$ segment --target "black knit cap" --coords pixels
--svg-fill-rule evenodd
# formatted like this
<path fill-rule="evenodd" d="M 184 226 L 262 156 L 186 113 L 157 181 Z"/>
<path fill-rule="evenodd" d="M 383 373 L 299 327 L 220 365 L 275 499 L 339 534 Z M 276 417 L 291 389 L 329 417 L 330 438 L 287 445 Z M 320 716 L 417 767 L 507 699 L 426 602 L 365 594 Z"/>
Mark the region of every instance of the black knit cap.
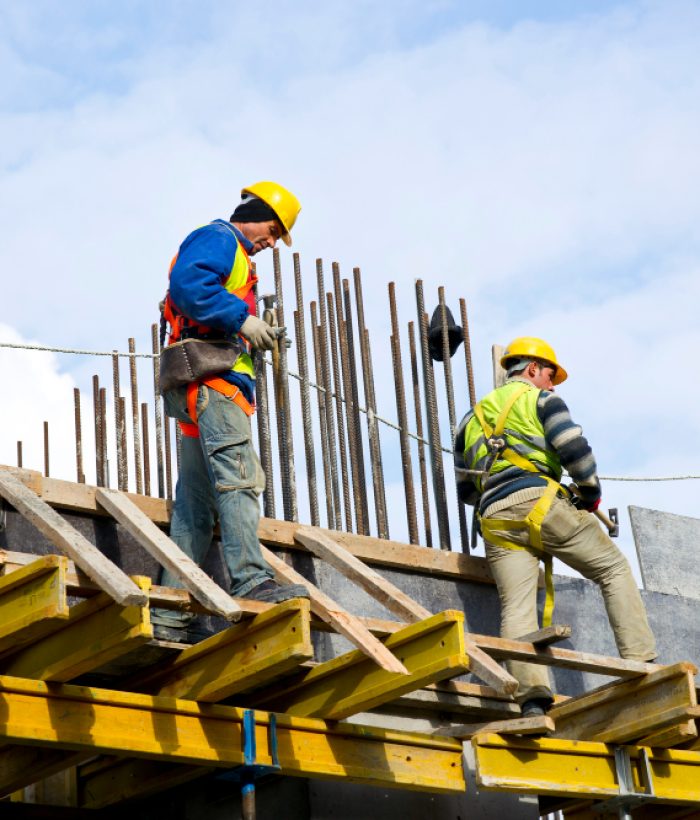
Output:
<path fill-rule="evenodd" d="M 273 220 L 279 221 L 277 215 L 271 207 L 262 200 L 256 197 L 249 197 L 240 203 L 236 208 L 230 218 L 230 222 L 253 223 L 258 223 Z"/>

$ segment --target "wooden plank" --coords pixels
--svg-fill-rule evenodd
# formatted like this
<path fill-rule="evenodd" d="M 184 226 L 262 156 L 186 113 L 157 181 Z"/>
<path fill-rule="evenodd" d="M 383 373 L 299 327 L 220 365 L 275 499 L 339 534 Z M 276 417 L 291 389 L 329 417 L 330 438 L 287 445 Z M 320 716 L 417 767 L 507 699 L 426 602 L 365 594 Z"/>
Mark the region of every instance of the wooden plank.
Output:
<path fill-rule="evenodd" d="M 692 719 L 676 725 L 653 733 L 639 739 L 638 744 L 644 746 L 652 746 L 656 748 L 672 748 L 685 744 L 692 743 L 694 739 L 698 737 L 698 732 L 695 720 Z"/>
<path fill-rule="evenodd" d="M 570 638 L 572 633 L 572 629 L 570 625 L 551 625 L 518 638 L 517 640 L 521 642 L 528 643 L 538 646 L 543 646 L 558 642 Z"/>
<path fill-rule="evenodd" d="M 463 673 L 468 669 L 469 659 L 465 653 L 463 635 L 464 616 L 462 612 L 446 611 L 423 621 L 407 626 L 387 639 L 387 647 L 396 653 L 405 665 L 409 674 L 405 676 L 397 676 L 377 667 L 374 663 L 359 651 L 351 652 L 324 663 L 319 664 L 288 684 L 281 683 L 274 687 L 251 695 L 250 699 L 253 704 L 294 715 L 341 719 L 391 701 L 403 694 L 435 681 Z"/>
<path fill-rule="evenodd" d="M 345 549 L 332 538 L 316 528 L 300 527 L 295 534 L 295 540 L 302 544 L 311 552 L 333 567 L 350 580 L 370 594 L 374 599 L 391 612 L 410 623 L 429 618 L 432 613 Z"/>
<path fill-rule="evenodd" d="M 518 687 L 518 681 L 499 665 L 497 661 L 485 652 L 473 641 L 469 635 L 465 635 L 465 647 L 469 657 L 469 665 L 470 671 L 482 680 L 505 694 L 514 694 Z"/>
<path fill-rule="evenodd" d="M 549 713 L 556 721 L 556 737 L 619 743 L 629 742 L 685 721 L 694 716 L 697 703 L 694 681 L 695 667 L 687 663 L 677 663 L 633 680 L 608 684 L 593 691 L 553 706 Z"/>
<path fill-rule="evenodd" d="M 443 715 L 459 716 L 462 721 L 467 717 L 471 719 L 484 721 L 489 720 L 503 720 L 520 716 L 520 708 L 517 704 L 499 699 L 460 694 L 439 690 L 435 690 L 427 687 L 403 695 L 387 704 L 384 710 L 399 706 L 402 710 L 409 709 L 418 710 L 422 712 L 434 712 Z"/>
<path fill-rule="evenodd" d="M 633 678 L 653 672 L 663 668 L 661 665 L 564 649 L 549 646 L 539 647 L 531 643 L 526 643 L 515 640 L 484 635 L 469 633 L 466 639 L 472 641 L 480 648 L 496 658 L 522 660 L 534 663 L 581 670 L 599 674 Z"/>
<path fill-rule="evenodd" d="M 368 657 L 385 671 L 407 675 L 409 670 L 362 624 L 360 620 L 343 609 L 332 599 L 294 570 L 269 550 L 262 546 L 263 556 L 274 571 L 276 576 L 284 582 L 303 584 L 309 591 L 312 611 L 355 645 Z"/>
<path fill-rule="evenodd" d="M 101 593 L 70 608 L 68 618 L 57 625 L 53 632 L 14 654 L 3 666 L 3 674 L 52 681 L 66 682 L 100 667 L 150 640 L 152 635 L 148 608 L 135 606 L 123 607 L 117 604 L 106 593 Z M 148 589 L 150 578 L 136 576 L 135 581 L 142 589 Z"/>
<path fill-rule="evenodd" d="M 230 621 L 238 621 L 241 616 L 241 609 L 230 596 L 217 584 L 163 532 L 151 521 L 149 517 L 124 494 L 117 490 L 98 488 L 96 492 L 97 502 L 107 510 L 135 539 L 138 543 L 164 567 L 177 576 L 185 588 L 189 590 L 197 600 L 213 612 Z"/>
<path fill-rule="evenodd" d="M 48 748 L 146 758 L 160 761 L 226 769 L 244 763 L 242 736 L 243 709 L 217 704 L 202 704 L 192 701 L 0 676 L 0 705 L 4 717 L 0 725 L 0 741 Z M 326 778 L 380 786 L 459 794 L 465 790 L 461 761 L 462 745 L 457 741 L 419 734 L 277 715 L 278 752 L 282 775 Z M 269 713 L 255 711 L 257 758 L 263 765 L 272 763 L 268 737 Z"/>
<path fill-rule="evenodd" d="M 313 649 L 311 643 L 309 601 L 301 599 L 295 599 L 277 605 L 247 622 L 229 628 L 181 652 L 173 659 L 160 664 L 156 669 L 138 676 L 127 683 L 127 687 L 164 696 L 192 699 L 202 702 L 214 702 L 272 682 L 298 667 L 300 663 L 313 657 Z"/>
<path fill-rule="evenodd" d="M 66 594 L 66 578 L 67 560 L 59 556 L 31 556 L 33 560 L 23 568 L 0 578 L 0 654 L 4 654 L 39 639 L 68 618 L 69 612 Z"/>
<path fill-rule="evenodd" d="M 320 529 L 357 557 L 369 564 L 425 573 L 431 575 L 481 583 L 495 584 L 485 558 L 439 550 L 371 537 Z M 38 494 L 50 505 L 64 510 L 103 515 L 103 511 L 96 501 L 96 487 L 45 477 L 37 472 L 0 465 L 0 473 L 5 472 L 15 476 Z M 302 524 L 261 517 L 258 533 L 262 542 L 271 547 L 307 551 L 293 537 Z M 173 502 L 135 494 L 127 494 L 130 500 L 140 508 L 155 524 L 168 527 Z"/>
<path fill-rule="evenodd" d="M 0 798 L 86 760 L 91 756 L 89 752 L 68 752 L 64 751 L 12 745 L 0 749 Z"/>
<path fill-rule="evenodd" d="M 476 761 L 476 779 L 479 789 L 505 791 L 525 794 L 550 795 L 568 797 L 596 797 L 602 799 L 619 795 L 614 758 L 614 746 L 598 742 L 477 734 L 472 740 Z M 647 749 L 655 796 L 659 800 L 700 802 L 700 753 L 667 749 Z M 629 746 L 635 788 L 642 790 L 640 771 L 642 752 L 638 746 Z"/>
<path fill-rule="evenodd" d="M 14 476 L 5 471 L 0 471 L 0 494 L 11 504 L 47 538 L 72 558 L 75 563 L 106 592 L 123 605 L 144 605 L 147 601 L 147 597 L 122 570 L 115 565 L 46 503 Z"/>
<path fill-rule="evenodd" d="M 435 730 L 433 734 L 438 736 L 453 737 L 463 740 L 468 739 L 478 734 L 485 734 L 532 735 L 538 736 L 550 734 L 555 730 L 554 720 L 548 715 L 525 717 L 481 723 L 453 725 Z"/>

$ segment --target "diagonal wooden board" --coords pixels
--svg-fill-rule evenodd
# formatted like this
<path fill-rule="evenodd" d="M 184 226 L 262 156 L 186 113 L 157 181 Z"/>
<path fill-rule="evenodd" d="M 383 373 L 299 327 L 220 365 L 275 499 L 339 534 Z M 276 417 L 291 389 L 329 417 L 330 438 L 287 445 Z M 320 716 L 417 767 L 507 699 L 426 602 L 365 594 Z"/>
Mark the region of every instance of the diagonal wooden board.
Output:
<path fill-rule="evenodd" d="M 116 490 L 97 488 L 96 499 L 160 564 L 178 576 L 184 585 L 200 603 L 212 611 L 230 621 L 239 621 L 242 611 L 234 599 L 217 584 L 163 532 L 154 524 L 152 520 L 123 493 Z"/>
<path fill-rule="evenodd" d="M 492 734 L 540 735 L 551 734 L 555 729 L 555 724 L 552 718 L 546 715 L 540 716 L 524 717 L 480 723 L 453 725 L 435 730 L 432 735 L 447 737 L 452 737 L 464 740 L 483 733 Z"/>
<path fill-rule="evenodd" d="M 296 532 L 294 536 L 296 540 L 317 556 L 328 563 L 350 580 L 365 590 L 390 611 L 411 623 L 431 617 L 432 613 L 359 559 L 325 533 L 317 528 L 301 527 Z M 517 688 L 517 681 L 493 659 L 467 638 L 466 647 L 470 662 L 470 671 L 485 682 L 508 694 L 514 693 Z"/>
<path fill-rule="evenodd" d="M 346 611 L 332 599 L 311 583 L 268 549 L 261 545 L 263 556 L 275 573 L 277 577 L 289 583 L 304 585 L 309 592 L 312 611 L 320 618 L 349 640 L 366 655 L 387 671 L 407 675 L 408 671 L 398 658 L 362 624 L 360 620 Z"/>
<path fill-rule="evenodd" d="M 144 606 L 148 601 L 148 595 L 135 584 L 128 576 L 46 503 L 20 481 L 8 472 L 0 470 L 0 495 L 16 508 L 21 514 L 55 545 L 62 550 L 103 590 L 119 603 L 125 606 Z"/>

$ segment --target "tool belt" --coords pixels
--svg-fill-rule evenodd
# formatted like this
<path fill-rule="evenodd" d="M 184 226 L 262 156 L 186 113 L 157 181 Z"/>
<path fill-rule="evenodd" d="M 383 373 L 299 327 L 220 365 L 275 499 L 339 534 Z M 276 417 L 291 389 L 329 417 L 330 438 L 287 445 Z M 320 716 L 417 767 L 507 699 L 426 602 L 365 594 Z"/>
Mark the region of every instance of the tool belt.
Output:
<path fill-rule="evenodd" d="M 236 404 L 250 417 L 255 413 L 255 407 L 245 397 L 238 387 L 219 377 L 212 377 L 188 384 L 186 396 L 187 410 L 192 421 L 191 423 L 179 421 L 178 423 L 181 431 L 184 436 L 195 438 L 199 437 L 197 406 L 198 389 L 201 383 L 228 397 Z"/>
<path fill-rule="evenodd" d="M 161 395 L 171 389 L 195 382 L 231 369 L 242 352 L 242 347 L 239 342 L 228 340 L 214 340 L 199 338 L 187 338 L 164 347 L 160 355 L 160 365 L 159 382 Z"/>
<path fill-rule="evenodd" d="M 512 550 L 526 550 L 543 561 L 545 573 L 545 604 L 543 614 L 543 627 L 551 625 L 554 606 L 554 594 L 552 564 L 552 556 L 544 551 L 541 535 L 542 523 L 558 493 L 564 493 L 566 498 L 569 494 L 562 485 L 542 473 L 534 464 L 507 445 L 504 438 L 499 438 L 504 431 L 509 413 L 516 400 L 529 389 L 525 384 L 522 390 L 516 390 L 502 410 L 493 428 L 487 423 L 480 405 L 475 406 L 474 413 L 493 451 L 484 475 L 489 475 L 497 459 L 501 458 L 525 471 L 537 473 L 544 479 L 547 485 L 544 492 L 525 518 L 521 520 L 482 518 L 478 516 L 484 540 L 497 546 Z M 498 534 L 498 531 L 512 531 L 515 530 L 527 530 L 530 544 L 525 546 Z"/>

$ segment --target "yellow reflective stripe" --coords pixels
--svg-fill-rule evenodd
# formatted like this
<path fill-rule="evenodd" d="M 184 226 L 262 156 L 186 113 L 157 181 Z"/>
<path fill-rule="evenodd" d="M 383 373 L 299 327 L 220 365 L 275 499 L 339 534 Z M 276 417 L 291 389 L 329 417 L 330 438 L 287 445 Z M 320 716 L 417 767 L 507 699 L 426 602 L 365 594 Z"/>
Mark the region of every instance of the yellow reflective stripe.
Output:
<path fill-rule="evenodd" d="M 509 414 L 516 401 L 526 392 L 531 389 L 529 384 L 522 383 L 519 388 L 515 389 L 504 405 L 496 421 L 495 427 L 493 431 L 493 435 L 500 435 L 503 431 Z"/>

